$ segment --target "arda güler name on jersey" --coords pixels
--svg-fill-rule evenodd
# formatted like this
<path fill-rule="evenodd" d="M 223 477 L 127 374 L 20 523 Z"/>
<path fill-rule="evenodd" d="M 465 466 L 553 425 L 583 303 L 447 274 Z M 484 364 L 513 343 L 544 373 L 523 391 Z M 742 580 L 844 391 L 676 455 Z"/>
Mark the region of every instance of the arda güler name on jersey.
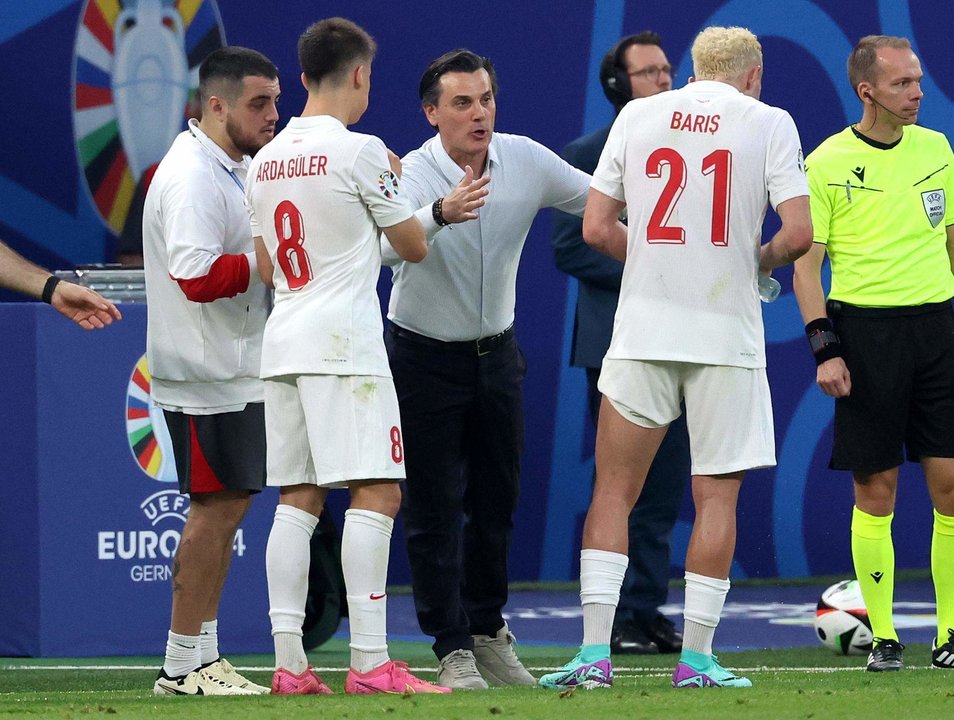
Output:
<path fill-rule="evenodd" d="M 259 182 L 295 178 L 327 175 L 327 155 L 314 155 L 308 156 L 298 155 L 293 157 L 279 160 L 268 160 L 263 162 L 258 166 L 255 181 Z"/>

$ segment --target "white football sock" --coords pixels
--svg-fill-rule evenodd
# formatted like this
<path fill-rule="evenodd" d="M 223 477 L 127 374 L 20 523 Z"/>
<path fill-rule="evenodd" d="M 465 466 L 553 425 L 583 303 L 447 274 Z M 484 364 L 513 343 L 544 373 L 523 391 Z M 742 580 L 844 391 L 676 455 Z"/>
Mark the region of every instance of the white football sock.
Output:
<path fill-rule="evenodd" d="M 715 630 L 719 623 L 725 600 L 730 587 L 730 580 L 707 577 L 686 571 L 685 576 L 686 582 L 684 616 L 684 630 L 683 649 L 697 652 L 706 655 L 712 655 L 712 643 Z"/>
<path fill-rule="evenodd" d="M 310 541 L 318 522 L 318 518 L 307 512 L 286 504 L 278 504 L 266 548 L 266 568 L 271 622 L 276 656 L 276 668 L 284 668 L 295 674 L 301 674 L 307 667 L 307 659 L 302 642 L 302 625 L 304 620 L 308 586 L 308 575 L 311 554 Z"/>
<path fill-rule="evenodd" d="M 350 509 L 346 511 L 342 539 L 341 560 L 347 595 L 351 636 L 351 667 L 363 674 L 389 661 L 386 633 L 386 584 L 390 542 L 394 519 L 382 514 L 363 509 Z"/>
<path fill-rule="evenodd" d="M 199 668 L 201 664 L 200 636 L 188 636 L 175 633 L 170 630 L 168 634 L 163 670 L 168 677 L 181 677 Z"/>
<path fill-rule="evenodd" d="M 580 595 L 583 612 L 583 645 L 609 645 L 614 617 L 619 600 L 620 590 L 628 563 L 628 557 L 620 553 L 591 549 L 581 550 Z"/>
<path fill-rule="evenodd" d="M 202 622 L 200 633 L 200 641 L 201 663 L 204 666 L 212 663 L 219 659 L 219 655 L 217 629 L 217 619 Z"/>

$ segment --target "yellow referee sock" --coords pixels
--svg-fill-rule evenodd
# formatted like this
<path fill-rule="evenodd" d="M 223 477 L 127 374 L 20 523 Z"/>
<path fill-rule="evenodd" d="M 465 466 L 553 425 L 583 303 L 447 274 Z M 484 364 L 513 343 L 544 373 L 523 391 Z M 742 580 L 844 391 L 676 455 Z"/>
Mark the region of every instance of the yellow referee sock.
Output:
<path fill-rule="evenodd" d="M 892 514 L 888 516 L 872 516 L 854 506 L 851 527 L 851 545 L 854 567 L 863 595 L 875 638 L 898 640 L 893 621 L 893 598 L 895 567 L 895 556 L 891 533 Z"/>
<path fill-rule="evenodd" d="M 940 646 L 949 640 L 949 629 L 954 629 L 954 517 L 942 515 L 935 509 L 931 551 L 931 565 L 936 597 L 938 628 L 937 639 Z"/>

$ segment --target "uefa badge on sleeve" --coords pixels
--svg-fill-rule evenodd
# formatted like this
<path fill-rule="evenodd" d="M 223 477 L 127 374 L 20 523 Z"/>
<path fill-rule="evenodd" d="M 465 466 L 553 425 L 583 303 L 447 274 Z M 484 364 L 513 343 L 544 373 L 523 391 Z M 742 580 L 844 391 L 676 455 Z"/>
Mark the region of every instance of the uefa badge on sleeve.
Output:
<path fill-rule="evenodd" d="M 944 189 L 927 190 L 921 193 L 922 201 L 927 216 L 933 228 L 936 228 L 940 222 L 944 219 L 946 212 L 946 198 Z"/>
<path fill-rule="evenodd" d="M 390 200 L 399 194 L 398 185 L 398 178 L 392 171 L 388 170 L 380 174 L 378 181 L 378 185 L 380 190 L 385 197 Z"/>

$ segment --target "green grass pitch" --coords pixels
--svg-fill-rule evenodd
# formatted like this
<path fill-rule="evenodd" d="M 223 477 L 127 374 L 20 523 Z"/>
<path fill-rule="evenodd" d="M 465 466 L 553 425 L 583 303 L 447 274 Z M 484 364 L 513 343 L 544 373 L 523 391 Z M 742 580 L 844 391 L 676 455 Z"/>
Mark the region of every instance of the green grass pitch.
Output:
<path fill-rule="evenodd" d="M 721 663 L 753 679 L 753 689 L 672 690 L 669 678 L 676 656 L 618 656 L 614 665 L 615 683 L 612 689 L 560 693 L 536 688 L 493 689 L 485 692 L 458 692 L 448 696 L 344 696 L 344 669 L 348 658 L 347 641 L 332 640 L 309 657 L 337 695 L 331 696 L 200 698 L 154 697 L 150 691 L 160 658 L 44 659 L 0 658 L 0 718 L 68 720 L 87 718 L 201 718 L 205 720 L 263 720 L 403 718 L 414 720 L 496 717 L 535 720 L 585 720 L 700 717 L 709 720 L 752 718 L 817 718 L 821 720 L 862 717 L 874 713 L 879 717 L 941 717 L 954 711 L 954 674 L 930 669 L 930 647 L 912 644 L 905 650 L 906 669 L 899 673 L 876 674 L 861 672 L 865 659 L 837 657 L 822 647 L 721 653 Z M 572 647 L 519 645 L 518 654 L 535 675 L 557 668 L 576 652 Z M 391 656 L 407 661 L 422 677 L 433 680 L 436 663 L 426 643 L 391 643 Z M 229 656 L 252 680 L 269 685 L 271 655 Z"/>

